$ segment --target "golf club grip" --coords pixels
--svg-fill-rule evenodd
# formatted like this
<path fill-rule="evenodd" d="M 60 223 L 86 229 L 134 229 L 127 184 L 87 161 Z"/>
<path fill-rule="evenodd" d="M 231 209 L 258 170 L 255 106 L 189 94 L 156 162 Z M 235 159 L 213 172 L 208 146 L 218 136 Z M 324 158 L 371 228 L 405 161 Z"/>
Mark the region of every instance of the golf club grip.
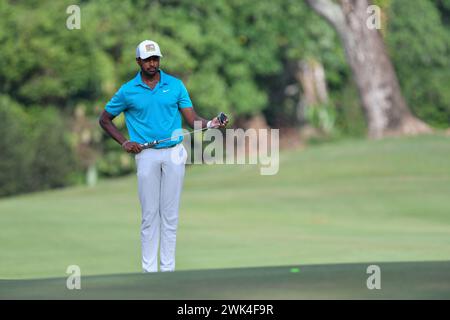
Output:
<path fill-rule="evenodd" d="M 143 149 L 148 149 L 153 147 L 159 143 L 155 142 L 157 143 L 153 142 L 152 143 L 148 143 L 140 144 L 140 147 Z"/>
<path fill-rule="evenodd" d="M 221 111 L 217 117 L 220 123 L 223 124 L 224 124 L 225 120 L 226 122 L 227 116 L 222 112 Z"/>

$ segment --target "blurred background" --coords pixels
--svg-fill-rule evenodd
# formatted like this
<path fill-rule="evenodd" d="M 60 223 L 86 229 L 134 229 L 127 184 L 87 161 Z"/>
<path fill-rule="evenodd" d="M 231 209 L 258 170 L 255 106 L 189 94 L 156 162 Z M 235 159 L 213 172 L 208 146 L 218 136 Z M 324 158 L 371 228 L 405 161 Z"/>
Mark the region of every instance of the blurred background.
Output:
<path fill-rule="evenodd" d="M 381 29 L 367 36 L 367 43 L 375 43 L 380 54 L 367 60 L 376 85 L 392 88 L 386 99 L 385 126 L 377 126 L 377 99 L 368 99 L 375 91 L 367 87 L 367 72 L 353 57 L 370 53 L 369 46 L 351 46 L 336 21 L 330 23 L 313 1 L 291 0 L 252 1 L 235 0 L 155 1 L 140 0 L 52 1 L 46 0 L 0 1 L 0 278 L 25 278 L 63 275 L 68 264 L 79 264 L 86 274 L 139 272 L 139 206 L 137 197 L 134 159 L 103 133 L 97 123 L 100 112 L 119 87 L 136 75 L 135 47 L 144 38 L 159 42 L 162 52 L 161 69 L 184 80 L 198 114 L 210 119 L 220 111 L 230 114 L 233 128 L 280 128 L 281 158 L 279 175 L 263 178 L 255 166 L 193 166 L 188 169 L 181 208 L 177 258 L 178 269 L 191 269 L 327 262 L 431 260 L 450 259 L 450 51 L 450 0 L 380 0 L 362 3 L 380 7 Z M 80 9 L 80 29 L 69 29 L 66 24 L 72 13 L 66 9 L 75 3 Z M 347 10 L 354 1 L 324 1 L 352 19 L 357 17 Z M 354 33 L 357 44 L 364 44 L 354 26 L 347 25 L 347 35 Z M 114 121 L 126 133 L 123 115 Z"/>

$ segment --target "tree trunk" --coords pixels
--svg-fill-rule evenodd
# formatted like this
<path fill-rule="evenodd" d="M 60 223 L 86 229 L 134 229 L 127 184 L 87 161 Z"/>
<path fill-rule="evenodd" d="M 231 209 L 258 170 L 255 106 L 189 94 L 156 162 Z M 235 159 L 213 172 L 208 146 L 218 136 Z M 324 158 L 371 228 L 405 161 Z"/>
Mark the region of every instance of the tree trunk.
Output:
<path fill-rule="evenodd" d="M 299 101 L 297 107 L 297 117 L 300 123 L 305 122 L 305 110 L 310 107 L 317 107 L 321 104 L 326 104 L 328 101 L 328 93 L 326 84 L 325 73 L 323 66 L 320 62 L 314 59 L 309 59 L 307 60 L 301 60 L 297 62 L 297 66 L 295 74 L 296 79 L 302 89 L 300 93 Z"/>
<path fill-rule="evenodd" d="M 367 10 L 370 4 L 368 0 L 340 0 L 338 4 L 330 0 L 307 0 L 308 4 L 318 13 L 326 19 L 337 31 L 343 43 L 348 61 L 361 98 L 368 125 L 368 135 L 372 138 L 379 138 L 390 135 L 416 134 L 429 132 L 432 130 L 425 123 L 413 116 L 402 95 L 395 71 L 387 54 L 383 40 L 377 29 L 370 29 L 366 23 L 369 17 Z"/>

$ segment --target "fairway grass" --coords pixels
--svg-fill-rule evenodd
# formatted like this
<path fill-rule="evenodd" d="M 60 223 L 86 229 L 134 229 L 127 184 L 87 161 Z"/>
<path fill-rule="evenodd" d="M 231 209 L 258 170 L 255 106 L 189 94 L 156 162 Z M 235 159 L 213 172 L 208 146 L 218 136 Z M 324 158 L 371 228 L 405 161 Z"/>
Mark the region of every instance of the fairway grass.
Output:
<path fill-rule="evenodd" d="M 295 266 L 309 264 L 404 261 L 435 261 L 450 260 L 450 138 L 436 135 L 375 141 L 353 140 L 281 152 L 279 174 L 272 176 L 260 176 L 258 166 L 217 165 L 213 166 L 192 166 L 187 169 L 181 204 L 177 242 L 177 270 L 240 268 L 267 266 Z M 140 242 L 139 235 L 140 215 L 136 179 L 134 175 L 124 178 L 101 181 L 95 188 L 77 187 L 0 199 L 0 279 L 19 279 L 65 277 L 68 265 L 79 265 L 82 275 L 140 273 Z"/>

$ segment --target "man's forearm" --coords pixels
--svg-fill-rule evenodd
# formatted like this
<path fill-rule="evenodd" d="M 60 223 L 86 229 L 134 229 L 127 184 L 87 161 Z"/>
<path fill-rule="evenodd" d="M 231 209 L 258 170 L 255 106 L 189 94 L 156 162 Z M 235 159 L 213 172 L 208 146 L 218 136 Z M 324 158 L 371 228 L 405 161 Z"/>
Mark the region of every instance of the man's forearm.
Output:
<path fill-rule="evenodd" d="M 99 120 L 99 123 L 103 130 L 111 137 L 121 145 L 125 142 L 127 141 L 127 140 L 114 124 L 111 119 L 106 116 L 102 114 L 102 115 Z"/>
<path fill-rule="evenodd" d="M 184 108 L 180 109 L 181 112 L 187 124 L 192 128 L 194 128 L 194 123 L 197 121 L 201 122 L 202 126 L 202 128 L 205 128 L 207 126 L 208 120 L 206 120 L 198 116 L 193 108 L 194 107 L 190 108 Z"/>
<path fill-rule="evenodd" d="M 194 123 L 198 121 L 200 121 L 202 125 L 200 126 L 203 128 L 205 128 L 207 126 L 208 120 L 205 119 L 200 117 L 196 114 L 194 120 L 194 121 L 191 126 L 191 128 L 194 128 Z"/>

